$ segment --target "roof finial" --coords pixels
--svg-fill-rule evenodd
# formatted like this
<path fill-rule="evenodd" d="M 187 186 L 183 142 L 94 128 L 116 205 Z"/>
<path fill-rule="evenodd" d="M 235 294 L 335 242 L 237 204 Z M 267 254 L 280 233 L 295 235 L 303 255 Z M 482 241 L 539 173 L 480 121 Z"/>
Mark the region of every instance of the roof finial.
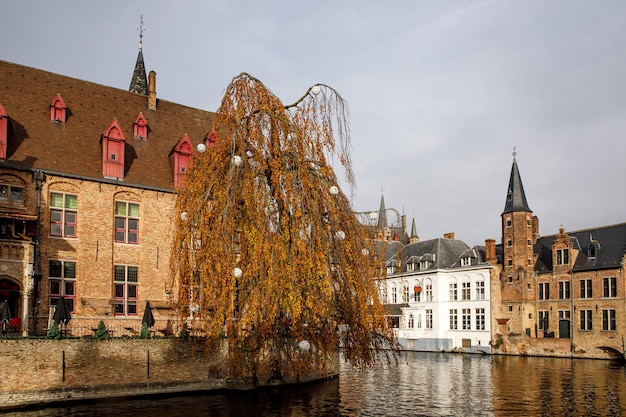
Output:
<path fill-rule="evenodd" d="M 143 33 L 145 30 L 143 26 L 143 15 L 141 15 L 140 20 L 140 27 L 136 29 L 139 30 L 140 34 L 140 38 L 139 49 L 142 50 L 142 43 Z"/>
<path fill-rule="evenodd" d="M 516 146 L 514 146 L 512 155 L 515 159 L 516 155 Z"/>

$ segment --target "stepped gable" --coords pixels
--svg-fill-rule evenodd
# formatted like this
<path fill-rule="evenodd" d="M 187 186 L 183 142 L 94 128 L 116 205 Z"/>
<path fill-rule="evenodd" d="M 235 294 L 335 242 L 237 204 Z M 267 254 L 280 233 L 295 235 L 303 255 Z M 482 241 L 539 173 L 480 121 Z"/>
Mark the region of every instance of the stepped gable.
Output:
<path fill-rule="evenodd" d="M 126 140 L 124 178 L 121 182 L 129 186 L 135 184 L 141 187 L 169 190 L 174 190 L 174 179 L 168 156 L 182 137 L 187 133 L 194 147 L 201 142 L 214 126 L 215 114 L 159 99 L 156 110 L 149 110 L 147 97 L 123 90 L 7 62 L 0 60 L 0 101 L 9 116 L 9 128 L 7 158 L 4 164 L 84 177 L 96 181 L 104 181 L 102 170 L 102 136 L 106 128 L 116 119 Z M 57 94 L 61 95 L 67 107 L 67 119 L 65 123 L 50 122 L 50 102 Z M 146 117 L 150 136 L 145 140 L 135 140 L 133 136 L 133 124 L 140 112 Z"/>

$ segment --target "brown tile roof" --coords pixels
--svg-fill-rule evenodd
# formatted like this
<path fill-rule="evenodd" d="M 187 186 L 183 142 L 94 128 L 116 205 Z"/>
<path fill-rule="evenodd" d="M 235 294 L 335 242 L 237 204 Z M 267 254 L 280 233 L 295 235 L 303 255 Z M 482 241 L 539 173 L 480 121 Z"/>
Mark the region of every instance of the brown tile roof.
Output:
<path fill-rule="evenodd" d="M 103 180 L 101 138 L 104 131 L 114 119 L 118 120 L 126 140 L 125 178 L 123 184 L 159 189 L 173 189 L 174 179 L 168 156 L 186 132 L 195 148 L 213 128 L 215 117 L 214 113 L 162 100 L 158 101 L 156 111 L 148 110 L 148 96 L 72 78 L 0 60 L 0 101 L 9 117 L 7 160 L 3 164 L 15 165 Z M 66 123 L 50 122 L 50 104 L 59 93 L 69 109 Z M 133 135 L 133 123 L 141 111 L 150 126 L 147 141 L 135 139 Z"/>

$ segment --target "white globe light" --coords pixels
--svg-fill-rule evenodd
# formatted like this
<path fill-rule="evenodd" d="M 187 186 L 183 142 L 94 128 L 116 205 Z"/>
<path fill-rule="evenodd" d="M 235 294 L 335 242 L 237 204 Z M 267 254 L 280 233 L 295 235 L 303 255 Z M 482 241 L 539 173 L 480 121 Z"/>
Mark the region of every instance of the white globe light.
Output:
<path fill-rule="evenodd" d="M 234 165 L 238 167 L 239 167 L 243 164 L 243 160 L 242 160 L 241 156 L 237 155 L 235 155 L 232 160 Z"/>
<path fill-rule="evenodd" d="M 329 190 L 330 194 L 335 195 L 337 195 L 339 192 L 339 188 L 335 185 L 334 185 L 329 188 Z"/>
<path fill-rule="evenodd" d="M 201 153 L 204 153 L 206 150 L 206 145 L 203 143 L 199 143 L 197 146 L 197 151 Z"/>
<path fill-rule="evenodd" d="M 361 251 L 362 255 L 365 256 L 369 255 L 369 250 L 365 248 L 364 247 Z"/>
<path fill-rule="evenodd" d="M 306 351 L 310 350 L 310 344 L 307 340 L 303 340 L 298 343 L 299 350 Z"/>
<path fill-rule="evenodd" d="M 371 212 L 369 215 L 370 219 L 374 220 L 377 219 L 378 215 L 376 212 Z"/>
<path fill-rule="evenodd" d="M 236 278 L 240 278 L 241 277 L 243 273 L 241 269 L 239 267 L 235 267 L 233 270 L 233 274 Z"/>
<path fill-rule="evenodd" d="M 313 95 L 317 96 L 321 91 L 320 87 L 317 85 L 314 86 L 310 89 L 312 90 L 310 90 Z"/>
<path fill-rule="evenodd" d="M 188 218 L 188 213 L 186 212 L 182 212 L 180 216 L 181 218 L 181 220 L 186 221 Z"/>
<path fill-rule="evenodd" d="M 341 230 L 340 230 L 335 233 L 335 237 L 340 240 L 346 239 L 345 238 L 345 232 Z"/>

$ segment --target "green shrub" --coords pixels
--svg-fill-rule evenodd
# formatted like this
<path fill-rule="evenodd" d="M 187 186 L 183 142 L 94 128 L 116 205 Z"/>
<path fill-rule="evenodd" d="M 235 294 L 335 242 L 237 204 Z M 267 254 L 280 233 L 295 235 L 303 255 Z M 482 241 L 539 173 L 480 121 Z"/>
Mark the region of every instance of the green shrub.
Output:
<path fill-rule="evenodd" d="M 104 340 L 109 339 L 109 334 L 103 321 L 99 321 L 98 327 L 95 333 L 95 338 L 98 340 Z"/>
<path fill-rule="evenodd" d="M 61 333 L 56 322 L 57 321 L 53 321 L 52 324 L 47 333 L 46 338 L 51 339 L 60 339 L 61 337 Z"/>
<path fill-rule="evenodd" d="M 142 339 L 149 339 L 150 337 L 150 330 L 146 323 L 143 323 L 141 327 L 140 333 L 139 337 Z"/>

